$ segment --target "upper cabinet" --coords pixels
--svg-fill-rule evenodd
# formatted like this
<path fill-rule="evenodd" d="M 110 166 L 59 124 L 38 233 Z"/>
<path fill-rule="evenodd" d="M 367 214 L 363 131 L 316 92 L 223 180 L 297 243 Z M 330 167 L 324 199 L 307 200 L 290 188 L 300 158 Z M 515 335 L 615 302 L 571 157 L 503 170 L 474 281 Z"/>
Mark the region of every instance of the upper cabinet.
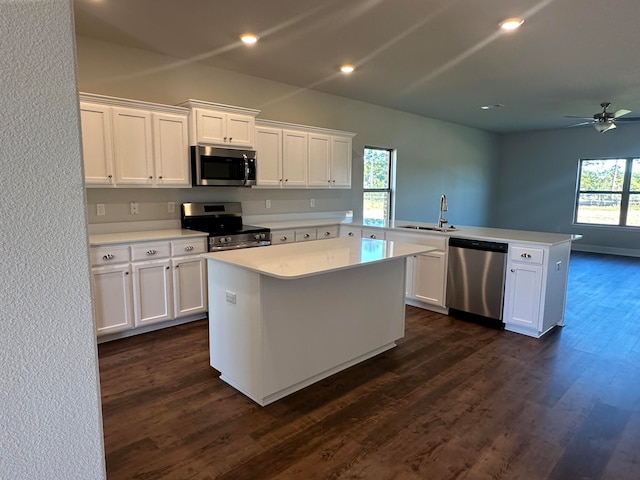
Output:
<path fill-rule="evenodd" d="M 188 146 L 188 109 L 90 94 L 80 94 L 80 102 L 82 135 L 86 186 L 125 186 L 184 187 L 190 186 Z"/>
<path fill-rule="evenodd" d="M 255 117 L 259 114 L 259 110 L 250 109 L 219 104 L 196 100 L 188 100 L 180 105 L 191 109 L 190 124 L 190 141 L 192 145 L 201 144 L 243 148 L 254 148 Z"/>
<path fill-rule="evenodd" d="M 259 119 L 256 123 L 256 149 L 258 162 L 257 187 L 270 188 L 351 188 L 351 158 L 353 133 L 336 131 L 314 127 L 296 125 Z"/>

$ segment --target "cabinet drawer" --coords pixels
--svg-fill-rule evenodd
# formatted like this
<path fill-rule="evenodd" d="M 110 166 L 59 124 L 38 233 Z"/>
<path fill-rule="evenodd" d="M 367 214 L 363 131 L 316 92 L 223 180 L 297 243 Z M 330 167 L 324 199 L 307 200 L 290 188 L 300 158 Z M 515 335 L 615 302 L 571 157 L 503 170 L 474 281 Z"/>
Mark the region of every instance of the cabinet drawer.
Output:
<path fill-rule="evenodd" d="M 323 227 L 317 228 L 317 239 L 321 239 L 336 238 L 338 235 L 338 226 L 329 226 L 327 227 Z"/>
<path fill-rule="evenodd" d="M 91 265 L 105 265 L 122 263 L 126 263 L 130 261 L 130 250 L 128 245 L 114 245 L 112 246 L 98 246 L 90 248 L 90 253 Z"/>
<path fill-rule="evenodd" d="M 362 229 L 362 238 L 367 238 L 384 240 L 385 238 L 385 231 L 381 229 Z"/>
<path fill-rule="evenodd" d="M 155 242 L 153 243 L 134 244 L 132 247 L 132 261 L 136 261 L 151 260 L 161 258 L 168 258 L 171 253 L 170 242 Z"/>
<path fill-rule="evenodd" d="M 532 248 L 520 246 L 514 246 L 510 248 L 510 260 L 512 261 L 523 262 L 531 264 L 542 264 L 544 260 L 544 250 L 537 248 Z"/>
<path fill-rule="evenodd" d="M 291 243 L 295 241 L 295 230 L 287 230 L 285 231 L 281 231 L 271 232 L 271 240 L 272 244 Z"/>
<path fill-rule="evenodd" d="M 193 239 L 177 240 L 171 241 L 171 256 L 177 257 L 178 256 L 206 253 L 207 249 L 206 244 L 208 239 L 204 238 L 191 238 Z"/>
<path fill-rule="evenodd" d="M 340 237 L 350 237 L 361 238 L 362 236 L 362 232 L 360 228 L 354 228 L 350 227 L 340 226 L 339 229 L 339 233 Z"/>
<path fill-rule="evenodd" d="M 295 241 L 297 242 L 308 241 L 317 239 L 317 232 L 316 228 L 309 228 L 307 229 L 300 229 L 295 231 Z"/>

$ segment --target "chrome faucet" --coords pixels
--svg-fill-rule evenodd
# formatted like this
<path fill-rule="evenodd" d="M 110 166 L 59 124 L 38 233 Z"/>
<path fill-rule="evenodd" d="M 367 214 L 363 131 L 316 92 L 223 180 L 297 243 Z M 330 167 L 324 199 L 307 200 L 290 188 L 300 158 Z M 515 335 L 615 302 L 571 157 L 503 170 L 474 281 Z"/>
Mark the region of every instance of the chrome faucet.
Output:
<path fill-rule="evenodd" d="M 446 195 L 442 194 L 440 200 L 440 209 L 438 221 L 437 226 L 440 229 L 444 228 L 444 225 L 448 223 L 448 220 L 443 217 L 443 212 L 447 212 L 447 204 Z"/>

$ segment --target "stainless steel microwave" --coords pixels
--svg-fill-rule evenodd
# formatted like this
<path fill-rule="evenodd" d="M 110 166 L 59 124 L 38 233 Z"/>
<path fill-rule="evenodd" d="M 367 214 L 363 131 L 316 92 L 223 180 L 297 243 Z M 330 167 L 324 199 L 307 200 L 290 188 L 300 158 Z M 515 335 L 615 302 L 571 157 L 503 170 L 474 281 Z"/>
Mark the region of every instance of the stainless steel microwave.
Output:
<path fill-rule="evenodd" d="M 256 152 L 251 150 L 242 150 L 222 148 L 200 145 L 191 147 L 192 184 L 195 186 L 199 185 L 210 186 L 250 186 L 256 184 Z"/>

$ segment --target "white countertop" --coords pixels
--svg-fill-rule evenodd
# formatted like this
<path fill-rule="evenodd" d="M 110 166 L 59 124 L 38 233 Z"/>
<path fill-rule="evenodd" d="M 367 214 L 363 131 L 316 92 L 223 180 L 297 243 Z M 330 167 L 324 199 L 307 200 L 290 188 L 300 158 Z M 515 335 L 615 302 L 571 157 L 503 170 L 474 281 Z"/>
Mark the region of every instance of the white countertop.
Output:
<path fill-rule="evenodd" d="M 201 232 L 192 230 L 180 229 L 169 229 L 165 230 L 136 231 L 116 233 L 95 234 L 89 235 L 89 242 L 91 246 L 122 243 L 126 243 L 142 241 L 156 241 L 174 239 L 184 239 L 209 236 L 206 232 Z"/>
<path fill-rule="evenodd" d="M 335 238 L 318 241 L 284 244 L 265 247 L 207 253 L 201 255 L 211 261 L 222 262 L 280 279 L 293 279 L 316 275 L 405 257 L 435 250 L 434 248 L 427 246 L 372 239 L 344 238 Z"/>

